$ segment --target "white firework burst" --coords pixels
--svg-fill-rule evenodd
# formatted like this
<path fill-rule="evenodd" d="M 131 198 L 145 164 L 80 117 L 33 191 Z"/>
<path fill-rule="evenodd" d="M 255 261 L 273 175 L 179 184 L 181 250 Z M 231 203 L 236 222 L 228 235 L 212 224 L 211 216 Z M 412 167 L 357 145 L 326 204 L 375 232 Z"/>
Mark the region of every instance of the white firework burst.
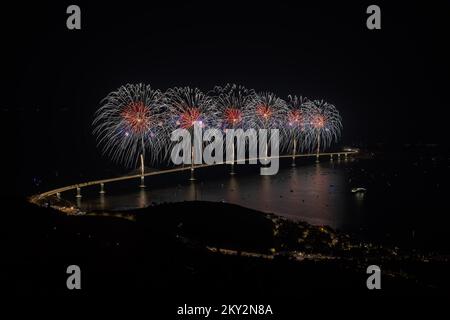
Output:
<path fill-rule="evenodd" d="M 164 146 L 163 140 L 167 134 L 164 123 L 164 113 L 165 109 L 162 92 L 152 89 L 151 86 L 142 84 L 127 84 L 110 93 L 102 100 L 101 107 L 97 110 L 93 124 L 94 128 L 93 132 L 104 154 L 108 155 L 113 161 L 123 164 L 126 167 L 135 167 L 138 162 L 141 155 L 147 161 L 154 163 L 158 163 L 161 159 L 162 150 Z"/>

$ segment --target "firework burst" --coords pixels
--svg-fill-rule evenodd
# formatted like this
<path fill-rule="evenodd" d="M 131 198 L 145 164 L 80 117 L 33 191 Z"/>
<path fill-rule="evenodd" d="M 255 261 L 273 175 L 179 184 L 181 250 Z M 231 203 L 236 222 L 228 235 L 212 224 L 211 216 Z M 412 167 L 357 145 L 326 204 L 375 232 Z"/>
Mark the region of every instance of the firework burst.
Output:
<path fill-rule="evenodd" d="M 194 180 L 194 160 L 195 156 L 194 151 L 194 125 L 196 124 L 202 128 L 207 128 L 213 126 L 217 121 L 217 113 L 213 99 L 196 88 L 184 87 L 170 88 L 166 93 L 166 101 L 168 105 L 169 116 L 168 124 L 172 131 L 179 128 L 189 130 L 191 137 L 191 180 Z M 206 135 L 202 138 L 207 139 L 211 138 Z"/>
<path fill-rule="evenodd" d="M 258 129 L 280 129 L 283 125 L 283 121 L 285 117 L 288 110 L 287 107 L 286 102 L 272 93 L 268 92 L 262 92 L 264 93 L 259 93 L 253 101 L 250 107 L 250 111 L 252 119 L 251 127 Z"/>
<path fill-rule="evenodd" d="M 223 87 L 216 86 L 211 93 L 215 102 L 219 116 L 219 125 L 223 130 L 237 128 L 245 129 L 248 125 L 250 114 L 250 107 L 256 97 L 254 90 L 249 90 L 242 86 L 234 84 L 228 84 Z"/>
<path fill-rule="evenodd" d="M 170 88 L 166 93 L 166 102 L 168 106 L 169 116 L 169 125 L 173 130 L 179 128 L 192 130 L 195 123 L 197 123 L 203 128 L 214 125 L 216 121 L 216 117 L 217 113 L 212 98 L 202 92 L 196 88 L 184 87 Z"/>
<path fill-rule="evenodd" d="M 149 85 L 139 84 L 128 84 L 112 92 L 102 100 L 102 105 L 96 113 L 93 123 L 94 129 L 93 131 L 104 154 L 108 155 L 114 161 L 122 164 L 126 167 L 135 167 L 138 162 L 140 157 L 144 158 L 146 151 L 148 151 L 145 160 L 149 160 L 153 163 L 159 162 L 161 155 L 161 150 L 164 145 L 162 141 L 165 135 L 163 114 L 164 116 L 164 110 L 163 97 L 160 91 L 152 89 Z"/>
<path fill-rule="evenodd" d="M 287 103 L 288 109 L 285 120 L 285 124 L 283 127 L 283 148 L 289 152 L 292 151 L 293 158 L 298 150 L 302 151 L 307 147 L 310 142 L 310 134 L 311 132 L 309 124 L 309 120 L 311 112 L 311 103 L 307 98 L 289 95 Z"/>
<path fill-rule="evenodd" d="M 160 90 L 154 90 L 149 85 L 139 84 L 127 84 L 110 93 L 102 102 L 93 122 L 95 136 L 102 151 L 116 162 L 123 164 L 127 167 L 135 167 L 140 159 L 142 170 L 144 159 L 153 163 L 158 163 L 168 156 L 174 142 L 170 141 L 171 132 L 179 128 L 189 130 L 192 136 L 195 123 L 204 129 L 217 128 L 225 132 L 229 129 L 280 129 L 281 146 L 286 152 L 291 153 L 294 161 L 297 152 L 306 149 L 317 152 L 328 147 L 339 138 L 342 127 L 340 114 L 334 106 L 322 100 L 311 101 L 300 96 L 288 96 L 287 102 L 270 92 L 256 94 L 254 90 L 234 84 L 228 84 L 223 87 L 216 86 L 208 95 L 196 88 L 184 87 L 171 88 L 162 94 Z M 232 151 L 234 159 L 235 146 L 233 141 L 227 152 Z M 203 137 L 207 141 L 213 133 L 206 131 Z M 195 153 L 192 148 L 191 156 Z"/>
<path fill-rule="evenodd" d="M 226 132 L 230 129 L 247 129 L 251 118 L 250 108 L 256 97 L 255 91 L 247 89 L 243 86 L 234 84 L 228 84 L 223 87 L 216 86 L 210 94 L 213 96 L 217 110 L 218 115 L 217 120 L 217 126 Z M 233 159 L 230 164 L 234 166 L 235 145 L 233 140 L 231 144 L 225 144 L 227 154 L 231 154 Z M 234 169 L 232 166 L 232 173 L 234 173 Z"/>
<path fill-rule="evenodd" d="M 271 129 L 278 129 L 282 128 L 285 117 L 288 110 L 287 107 L 286 102 L 272 93 L 268 92 L 264 92 L 257 94 L 250 107 L 251 121 L 248 126 L 257 130 L 260 129 L 264 129 L 269 130 L 267 137 L 268 139 L 272 139 Z M 266 147 L 261 151 L 260 149 L 260 155 L 265 153 L 264 159 L 267 156 L 271 145 L 266 142 Z M 281 138 L 282 140 L 282 133 Z"/>
<path fill-rule="evenodd" d="M 310 144 L 310 148 L 313 149 L 317 147 L 316 152 L 319 153 L 321 148 L 324 149 L 330 146 L 333 141 L 337 141 L 340 136 L 342 127 L 341 116 L 335 106 L 321 100 L 314 100 L 310 106 L 310 113 L 309 122 L 311 134 Z"/>

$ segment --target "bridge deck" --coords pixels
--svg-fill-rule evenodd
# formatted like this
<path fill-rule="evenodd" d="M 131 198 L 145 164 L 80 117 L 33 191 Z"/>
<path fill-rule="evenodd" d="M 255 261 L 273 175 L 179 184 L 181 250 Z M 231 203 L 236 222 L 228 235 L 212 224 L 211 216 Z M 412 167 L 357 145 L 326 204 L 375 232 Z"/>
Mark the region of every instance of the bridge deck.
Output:
<path fill-rule="evenodd" d="M 30 197 L 30 202 L 36 203 L 37 201 L 47 197 L 71 190 L 73 190 L 84 187 L 103 184 L 120 181 L 141 178 L 141 176 L 152 176 L 189 170 L 192 168 L 189 166 L 187 167 L 180 167 L 158 171 L 150 172 L 142 174 L 138 174 L 126 176 L 84 182 L 54 189 L 40 194 L 34 195 Z M 320 153 L 319 156 L 329 156 L 342 155 L 346 156 L 349 154 L 355 154 L 359 151 L 351 150 L 353 151 L 332 152 L 324 153 Z M 194 166 L 195 169 L 208 167 L 221 165 L 226 164 L 230 164 L 226 162 L 220 162 L 213 164 L 203 164 Z M 294 156 L 294 158 L 309 157 L 315 157 L 318 155 L 315 153 L 308 154 L 298 154 Z M 293 158 L 293 155 L 282 155 L 275 157 L 270 156 L 265 159 L 282 158 Z M 261 158 L 251 158 L 249 159 L 245 159 L 245 161 L 256 161 Z M 235 164 L 238 161 L 243 161 L 242 160 L 235 160 Z"/>

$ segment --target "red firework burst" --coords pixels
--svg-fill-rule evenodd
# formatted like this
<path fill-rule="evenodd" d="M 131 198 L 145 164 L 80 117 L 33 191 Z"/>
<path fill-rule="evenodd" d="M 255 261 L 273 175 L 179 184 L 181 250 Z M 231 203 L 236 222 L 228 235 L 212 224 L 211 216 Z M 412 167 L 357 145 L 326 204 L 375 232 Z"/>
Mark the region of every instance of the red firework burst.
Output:
<path fill-rule="evenodd" d="M 288 122 L 290 126 L 300 126 L 302 123 L 302 118 L 303 120 L 302 113 L 299 111 L 301 110 L 293 110 L 288 113 Z"/>
<path fill-rule="evenodd" d="M 242 114 L 241 110 L 234 108 L 227 108 L 225 111 L 225 120 L 228 124 L 233 125 L 235 125 L 242 121 Z"/>
<path fill-rule="evenodd" d="M 325 125 L 325 118 L 321 115 L 315 115 L 313 119 L 313 123 L 312 123 L 315 128 L 320 129 L 324 127 Z"/>
<path fill-rule="evenodd" d="M 264 105 L 259 105 L 256 110 L 257 114 L 265 120 L 267 120 L 271 117 L 272 113 L 272 112 L 271 108 L 267 105 L 263 104 Z"/>
<path fill-rule="evenodd" d="M 132 102 L 124 108 L 124 109 L 121 113 L 122 118 L 129 128 L 132 131 L 137 134 L 143 134 L 147 132 L 150 126 L 150 109 L 142 102 Z"/>
<path fill-rule="evenodd" d="M 196 122 L 201 122 L 201 118 L 200 120 L 201 114 L 199 108 L 192 107 L 194 108 L 188 108 L 181 114 L 179 124 L 182 128 L 187 129 L 192 127 L 195 123 Z"/>

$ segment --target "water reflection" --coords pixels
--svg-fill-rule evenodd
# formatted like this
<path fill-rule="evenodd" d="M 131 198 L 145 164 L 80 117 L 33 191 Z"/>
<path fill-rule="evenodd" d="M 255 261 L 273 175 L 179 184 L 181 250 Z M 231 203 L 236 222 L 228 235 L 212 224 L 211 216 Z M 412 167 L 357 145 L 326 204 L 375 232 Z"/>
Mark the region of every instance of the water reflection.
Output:
<path fill-rule="evenodd" d="M 149 197 L 150 194 L 143 188 L 140 188 L 138 202 L 138 207 L 141 208 L 148 206 L 150 204 Z"/>
<path fill-rule="evenodd" d="M 105 194 L 103 193 L 99 195 L 99 199 L 100 209 L 103 210 L 105 209 Z"/>
<path fill-rule="evenodd" d="M 239 179 L 235 176 L 237 175 L 231 175 L 229 181 L 229 189 L 228 193 L 229 197 L 228 201 L 232 203 L 236 203 L 238 202 L 240 198 L 239 199 L 240 190 L 238 180 Z"/>

